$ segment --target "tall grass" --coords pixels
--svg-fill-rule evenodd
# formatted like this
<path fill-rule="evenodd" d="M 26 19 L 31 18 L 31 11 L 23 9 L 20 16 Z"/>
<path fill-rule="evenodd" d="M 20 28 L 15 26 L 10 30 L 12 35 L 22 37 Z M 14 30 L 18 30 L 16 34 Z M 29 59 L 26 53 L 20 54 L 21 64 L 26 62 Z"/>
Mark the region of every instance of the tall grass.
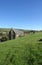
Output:
<path fill-rule="evenodd" d="M 38 40 L 42 38 L 42 33 L 38 33 L 40 34 L 31 34 L 24 37 L 19 38 L 15 40 L 8 41 L 6 42 L 0 43 L 0 65 L 42 65 L 42 40 L 41 42 Z"/>

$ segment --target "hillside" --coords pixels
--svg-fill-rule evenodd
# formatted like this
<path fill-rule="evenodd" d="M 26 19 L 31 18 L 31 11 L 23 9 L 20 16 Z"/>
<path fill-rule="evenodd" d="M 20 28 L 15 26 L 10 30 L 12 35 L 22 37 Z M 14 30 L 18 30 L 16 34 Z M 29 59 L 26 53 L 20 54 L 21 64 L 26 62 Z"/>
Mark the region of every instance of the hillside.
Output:
<path fill-rule="evenodd" d="M 36 30 L 28 30 L 22 29 L 18 29 L 12 28 L 18 33 L 24 32 L 27 33 L 34 32 L 32 31 L 39 32 Z M 0 32 L 4 32 L 2 31 L 6 32 L 10 31 L 11 28 L 0 28 Z M 42 33 L 42 30 L 41 31 Z"/>
<path fill-rule="evenodd" d="M 42 33 L 37 33 L 39 34 L 35 33 L 37 34 L 30 34 L 26 36 L 22 37 L 19 38 L 14 40 L 3 42 L 1 43 L 0 41 L 0 65 L 42 65 L 42 41 L 40 41 L 38 40 L 42 38 Z"/>

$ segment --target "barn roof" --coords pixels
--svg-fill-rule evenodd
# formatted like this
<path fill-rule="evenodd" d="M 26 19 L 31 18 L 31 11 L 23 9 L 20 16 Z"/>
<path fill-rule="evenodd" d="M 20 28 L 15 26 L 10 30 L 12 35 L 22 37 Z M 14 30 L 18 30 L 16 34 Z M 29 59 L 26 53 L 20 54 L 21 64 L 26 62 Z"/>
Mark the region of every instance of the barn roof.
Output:
<path fill-rule="evenodd" d="M 24 32 L 19 30 L 14 29 L 14 32 L 19 35 L 24 35 Z"/>
<path fill-rule="evenodd" d="M 24 35 L 24 32 L 16 29 L 10 29 L 11 32 L 11 30 L 13 31 L 17 34 L 15 35 Z"/>

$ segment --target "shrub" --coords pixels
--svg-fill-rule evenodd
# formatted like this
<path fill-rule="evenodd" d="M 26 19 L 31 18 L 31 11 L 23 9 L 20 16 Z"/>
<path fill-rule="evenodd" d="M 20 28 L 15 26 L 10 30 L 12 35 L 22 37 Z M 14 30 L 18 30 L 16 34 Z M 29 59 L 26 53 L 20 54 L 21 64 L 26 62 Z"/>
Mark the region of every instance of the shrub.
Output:
<path fill-rule="evenodd" d="M 5 36 L 4 35 L 1 39 L 1 42 L 6 41 L 9 39 Z"/>

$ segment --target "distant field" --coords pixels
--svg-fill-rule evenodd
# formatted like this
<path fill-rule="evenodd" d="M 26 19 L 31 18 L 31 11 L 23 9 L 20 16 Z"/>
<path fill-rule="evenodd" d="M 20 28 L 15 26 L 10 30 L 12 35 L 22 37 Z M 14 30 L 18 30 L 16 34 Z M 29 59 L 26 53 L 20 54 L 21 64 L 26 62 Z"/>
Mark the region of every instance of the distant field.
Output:
<path fill-rule="evenodd" d="M 22 37 L 19 38 L 14 40 L 8 41 L 1 43 L 0 41 L 0 65 L 42 65 L 42 41 L 40 41 L 38 40 L 42 38 L 42 33 L 37 33 L 39 34 L 35 33 L 37 34 L 30 34 L 26 36 Z"/>
<path fill-rule="evenodd" d="M 33 32 L 31 31 L 35 31 L 38 32 L 35 30 L 30 30 L 18 29 L 13 28 L 13 29 L 21 31 L 28 33 Z M 0 32 L 6 31 L 6 32 L 10 30 L 12 28 L 0 28 Z"/>
<path fill-rule="evenodd" d="M 10 30 L 10 28 L 0 28 L 0 32 L 6 31 L 4 32 L 6 32 Z"/>

